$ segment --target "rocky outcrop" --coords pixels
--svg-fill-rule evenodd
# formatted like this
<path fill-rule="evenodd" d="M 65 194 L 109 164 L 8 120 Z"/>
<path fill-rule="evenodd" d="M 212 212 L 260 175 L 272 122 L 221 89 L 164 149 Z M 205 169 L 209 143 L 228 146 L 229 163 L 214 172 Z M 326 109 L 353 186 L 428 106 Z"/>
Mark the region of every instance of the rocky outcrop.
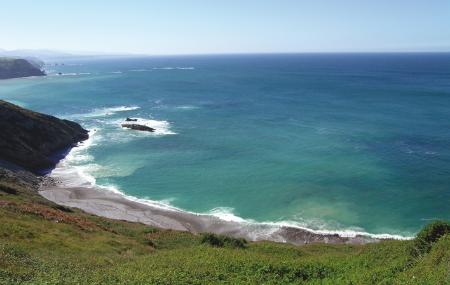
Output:
<path fill-rule="evenodd" d="M 55 117 L 31 111 L 20 107 L 2 100 L 0 100 L 0 161 L 5 162 L 19 166 L 36 174 L 41 174 L 55 166 L 62 153 L 75 145 L 79 142 L 88 138 L 88 132 L 75 122 L 59 119 Z"/>
<path fill-rule="evenodd" d="M 45 74 L 39 67 L 36 63 L 31 63 L 25 59 L 7 58 L 0 58 L 0 79 L 5 79 L 25 77 L 34 76 L 44 76 Z"/>
<path fill-rule="evenodd" d="M 127 128 L 135 130 L 143 131 L 154 132 L 155 130 L 155 129 L 144 125 L 129 123 L 124 123 L 120 125 L 124 128 Z"/>

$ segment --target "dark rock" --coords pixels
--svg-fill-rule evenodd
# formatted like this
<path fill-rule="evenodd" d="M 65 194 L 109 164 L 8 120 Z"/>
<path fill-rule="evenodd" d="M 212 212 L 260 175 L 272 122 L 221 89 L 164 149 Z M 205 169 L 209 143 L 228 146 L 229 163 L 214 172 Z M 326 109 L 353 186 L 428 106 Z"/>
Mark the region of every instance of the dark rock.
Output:
<path fill-rule="evenodd" d="M 37 66 L 24 59 L 8 58 L 0 58 L 0 79 L 5 79 L 25 77 L 34 76 L 43 76 L 46 74 Z"/>
<path fill-rule="evenodd" d="M 137 120 L 138 119 L 134 119 L 127 117 L 125 121 L 130 122 L 128 121 L 132 121 L 136 122 Z"/>
<path fill-rule="evenodd" d="M 20 107 L 2 100 L 0 100 L 0 160 L 14 164 L 37 174 L 42 174 L 43 171 L 51 169 L 56 165 L 57 161 L 55 154 L 61 153 L 76 145 L 79 142 L 88 138 L 88 132 L 75 122 L 59 119 L 55 117 L 31 111 Z"/>
<path fill-rule="evenodd" d="M 154 132 L 155 130 L 155 129 L 144 125 L 134 124 L 128 124 L 124 123 L 126 124 L 121 124 L 122 127 L 131 129 L 136 130 L 143 131 Z"/>
<path fill-rule="evenodd" d="M 18 186 L 37 190 L 43 179 L 44 180 L 48 178 L 39 177 L 25 170 L 18 170 L 16 169 L 12 170 L 4 168 L 4 166 L 0 165 L 0 181 L 5 181 L 10 182 Z"/>

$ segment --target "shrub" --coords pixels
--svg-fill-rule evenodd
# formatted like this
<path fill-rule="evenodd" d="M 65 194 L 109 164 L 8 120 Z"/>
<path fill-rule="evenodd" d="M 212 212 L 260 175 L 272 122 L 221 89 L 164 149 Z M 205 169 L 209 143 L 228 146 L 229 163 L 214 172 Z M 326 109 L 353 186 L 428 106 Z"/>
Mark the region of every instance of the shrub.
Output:
<path fill-rule="evenodd" d="M 247 244 L 246 240 L 242 238 L 235 238 L 221 235 L 217 235 L 212 233 L 204 233 L 203 235 L 202 233 L 201 243 L 209 244 L 210 245 L 216 247 L 221 247 L 228 246 L 234 248 L 245 248 Z"/>
<path fill-rule="evenodd" d="M 417 235 L 414 241 L 412 256 L 421 256 L 426 253 L 430 251 L 433 244 L 437 241 L 443 236 L 450 233 L 450 223 L 443 221 L 435 221 L 425 226 Z"/>

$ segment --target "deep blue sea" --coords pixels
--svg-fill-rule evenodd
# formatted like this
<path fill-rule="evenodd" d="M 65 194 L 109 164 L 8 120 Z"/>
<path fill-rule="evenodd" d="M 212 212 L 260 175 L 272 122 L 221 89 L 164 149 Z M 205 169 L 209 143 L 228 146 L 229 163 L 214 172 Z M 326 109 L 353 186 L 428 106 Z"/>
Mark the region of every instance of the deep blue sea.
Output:
<path fill-rule="evenodd" d="M 425 224 L 434 219 L 450 219 L 450 54 L 288 54 L 282 55 L 248 55 L 192 56 L 65 60 L 63 65 L 47 65 L 49 76 L 42 78 L 14 79 L 0 82 L 0 98 L 34 110 L 77 121 L 92 132 L 90 141 L 72 153 L 64 162 L 67 169 L 76 170 L 86 181 L 121 191 L 127 195 L 161 202 L 190 212 L 208 213 L 228 219 L 296 225 L 318 230 L 368 232 L 374 234 L 413 235 Z M 122 129 L 120 123 L 127 117 L 137 118 L 157 131 L 153 134 Z"/>

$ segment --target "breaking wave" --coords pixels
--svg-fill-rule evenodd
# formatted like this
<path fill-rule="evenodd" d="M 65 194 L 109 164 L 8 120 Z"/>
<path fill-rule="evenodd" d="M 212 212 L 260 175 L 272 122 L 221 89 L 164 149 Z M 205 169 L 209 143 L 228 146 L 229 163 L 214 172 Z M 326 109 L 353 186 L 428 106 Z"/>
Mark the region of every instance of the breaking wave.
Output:
<path fill-rule="evenodd" d="M 115 114 L 119 112 L 123 112 L 135 110 L 140 109 L 140 107 L 138 106 L 114 106 L 116 107 L 97 108 L 92 110 L 92 112 L 81 114 L 72 115 L 71 117 L 76 117 L 74 116 L 87 118 L 98 117 L 110 116 Z"/>

